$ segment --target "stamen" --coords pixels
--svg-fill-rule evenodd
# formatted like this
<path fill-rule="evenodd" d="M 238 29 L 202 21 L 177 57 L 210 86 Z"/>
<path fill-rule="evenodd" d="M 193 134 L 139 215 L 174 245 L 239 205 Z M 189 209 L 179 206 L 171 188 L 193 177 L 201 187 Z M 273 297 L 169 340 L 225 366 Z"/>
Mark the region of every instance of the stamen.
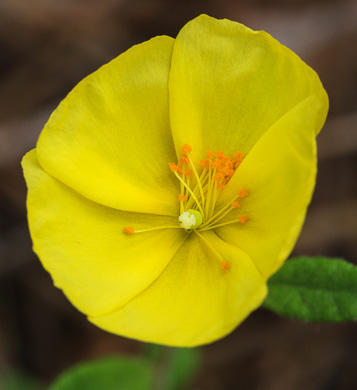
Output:
<path fill-rule="evenodd" d="M 182 146 L 181 153 L 183 154 L 187 154 L 191 152 L 192 151 L 192 147 L 190 145 L 186 144 Z"/>
<path fill-rule="evenodd" d="M 225 217 L 232 209 L 232 208 L 236 208 L 241 207 L 239 203 L 235 201 L 237 200 L 235 199 L 242 198 L 248 196 L 248 192 L 244 190 L 240 189 L 239 189 L 236 196 L 225 206 L 218 211 L 213 216 L 206 220 L 205 224 L 203 225 L 205 226 L 209 225 L 212 220 L 216 220 L 214 221 L 217 222 Z M 229 208 L 227 211 L 218 218 L 217 218 L 225 209 Z M 231 206 L 230 208 L 228 207 Z"/>
<path fill-rule="evenodd" d="M 238 194 L 241 199 L 242 199 L 248 196 L 248 192 L 242 189 L 238 189 Z"/>
<path fill-rule="evenodd" d="M 199 231 L 204 231 L 212 229 L 223 226 L 235 223 L 238 223 L 245 224 L 248 219 L 247 218 L 245 215 L 240 215 L 242 216 L 238 216 L 237 220 L 235 220 L 227 222 L 221 224 L 213 225 L 209 225 L 204 227 Z"/>
<path fill-rule="evenodd" d="M 134 234 L 134 228 L 130 226 L 125 226 L 124 229 L 124 233 L 129 235 Z"/>
<path fill-rule="evenodd" d="M 204 204 L 205 202 L 205 200 L 202 187 L 201 182 L 199 178 L 198 174 L 194 165 L 190 157 L 188 155 L 188 158 L 192 168 L 192 170 L 197 181 L 198 186 L 200 191 L 202 203 Z"/>
<path fill-rule="evenodd" d="M 177 172 L 178 166 L 176 164 L 169 162 L 168 164 L 171 171 L 173 172 Z"/>
<path fill-rule="evenodd" d="M 205 211 L 206 211 L 206 216 L 208 217 L 210 209 L 211 200 L 212 194 L 212 181 L 213 183 L 212 174 L 212 165 L 210 160 L 209 162 L 209 167 L 208 180 L 207 199 Z M 216 169 L 214 167 L 213 171 L 213 175 L 215 175 L 215 173 Z M 213 156 L 213 152 L 212 151 L 208 151 L 205 153 L 211 152 Z"/>
<path fill-rule="evenodd" d="M 204 215 L 204 211 L 203 213 L 202 207 L 200 203 L 195 195 L 185 182 L 182 179 L 175 170 L 174 172 L 175 176 L 179 179 L 180 182 L 184 185 L 187 190 L 191 195 L 194 199 L 202 215 Z"/>
<path fill-rule="evenodd" d="M 202 168 L 207 169 L 209 169 L 210 163 L 210 161 L 208 160 L 202 160 L 201 159 L 200 164 L 202 167 Z"/>
<path fill-rule="evenodd" d="M 205 183 L 207 179 L 207 171 L 203 170 L 199 179 L 199 181 L 203 187 L 204 192 L 205 190 Z M 191 196 L 188 201 L 186 205 L 186 208 L 191 208 L 193 207 L 195 202 L 193 198 Z M 193 190 L 193 193 L 198 196 L 199 189 L 198 188 L 198 184 L 196 184 Z M 191 178 L 189 175 L 187 182 L 188 186 L 190 184 L 190 180 Z"/>
<path fill-rule="evenodd" d="M 210 243 L 207 239 L 196 230 L 194 231 L 206 244 L 216 255 L 221 262 L 220 268 L 225 271 L 230 268 L 231 264 L 225 261 L 219 253 Z"/>
<path fill-rule="evenodd" d="M 223 260 L 220 266 L 220 268 L 224 271 L 228 270 L 231 266 L 231 263 L 227 262 L 224 260 Z"/>
<path fill-rule="evenodd" d="M 247 220 L 247 217 L 244 215 L 240 215 L 242 216 L 238 216 L 239 221 L 241 224 L 245 224 Z"/>
<path fill-rule="evenodd" d="M 186 170 L 184 174 L 186 178 L 188 177 L 193 178 L 193 171 L 189 169 L 190 170 Z"/>
<path fill-rule="evenodd" d="M 240 165 L 243 160 L 243 158 L 244 154 L 239 151 L 237 151 L 234 155 L 232 159 L 233 159 L 234 163 L 235 170 L 236 169 L 237 169 L 239 165 Z"/>
<path fill-rule="evenodd" d="M 132 227 L 125 227 L 124 229 L 124 233 L 130 235 L 138 233 L 142 233 L 152 231 L 166 229 L 182 229 L 182 227 L 177 225 L 178 226 L 162 226 L 145 229 L 139 230 L 134 230 L 134 228 Z"/>
<path fill-rule="evenodd" d="M 189 159 L 187 155 L 183 154 L 180 159 L 180 161 L 179 159 L 180 164 L 185 165 L 189 164 Z"/>
<path fill-rule="evenodd" d="M 135 230 L 130 226 L 124 227 L 124 233 L 130 235 L 137 233 L 146 232 L 163 229 L 184 229 L 188 233 L 195 232 L 209 246 L 219 259 L 221 263 L 220 268 L 225 271 L 229 269 L 231 265 L 229 262 L 225 261 L 205 237 L 199 233 L 202 232 L 235 223 L 246 224 L 248 219 L 246 215 L 242 215 L 236 216 L 234 220 L 221 223 L 218 223 L 229 214 L 242 207 L 243 202 L 238 201 L 238 199 L 243 199 L 248 196 L 248 192 L 241 188 L 237 190 L 237 194 L 227 203 L 219 209 L 215 208 L 220 191 L 224 191 L 228 182 L 232 177 L 243 160 L 243 154 L 239 150 L 231 157 L 226 156 L 222 150 L 214 153 L 211 149 L 206 151 L 206 159 L 202 160 L 197 167 L 195 165 L 190 156 L 192 149 L 190 145 L 186 144 L 181 147 L 181 155 L 177 163 L 168 163 L 170 169 L 174 174 L 180 183 L 180 192 L 177 199 L 180 203 L 180 214 L 178 218 L 179 225 L 173 226 L 168 226 L 152 227 L 147 229 Z"/>
<path fill-rule="evenodd" d="M 213 151 L 211 150 L 207 150 L 206 153 L 206 158 L 208 159 L 212 159 L 213 157 Z"/>

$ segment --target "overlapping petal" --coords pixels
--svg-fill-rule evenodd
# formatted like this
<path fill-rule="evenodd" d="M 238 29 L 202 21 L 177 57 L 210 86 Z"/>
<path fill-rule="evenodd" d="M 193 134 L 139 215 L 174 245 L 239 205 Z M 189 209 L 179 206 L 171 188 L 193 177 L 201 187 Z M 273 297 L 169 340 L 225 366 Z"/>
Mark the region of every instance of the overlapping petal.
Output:
<path fill-rule="evenodd" d="M 250 258 L 238 248 L 219 239 L 212 231 L 203 234 L 227 262 L 232 262 L 232 267 L 225 274 L 219 266 L 220 261 L 212 250 L 195 234 L 191 234 L 186 242 L 179 250 L 165 270 L 155 282 L 134 299 L 116 311 L 104 316 L 88 318 L 96 325 L 111 332 L 146 341 L 176 346 L 193 346 L 207 343 L 222 337 L 233 330 L 244 318 L 262 302 L 266 294 L 266 284 Z"/>
<path fill-rule="evenodd" d="M 26 155 L 23 161 L 23 165 L 28 188 L 28 218 L 35 251 L 40 258 L 45 268 L 50 272 L 56 286 L 62 289 L 71 302 L 82 312 L 92 315 L 102 315 L 113 310 L 127 302 L 153 282 L 164 269 L 188 235 L 180 229 L 168 229 L 129 236 L 123 234 L 123 225 L 134 225 L 137 229 L 163 225 L 177 225 L 177 218 L 137 213 L 123 212 L 103 206 L 88 200 L 46 173 L 38 163 L 35 149 Z"/>
<path fill-rule="evenodd" d="M 252 258 L 262 274 L 267 278 L 278 269 L 291 251 L 301 229 L 304 220 L 307 207 L 310 202 L 315 182 L 316 168 L 316 150 L 314 129 L 314 124 L 320 111 L 321 104 L 314 96 L 306 99 L 272 126 L 253 148 L 236 172 L 218 202 L 217 209 L 234 197 L 239 188 L 246 189 L 250 195 L 241 201 L 242 205 L 242 211 L 248 218 L 246 225 L 236 224 L 229 225 L 215 229 L 219 236 L 243 250 Z M 237 217 L 237 209 L 226 217 L 226 221 Z"/>
<path fill-rule="evenodd" d="M 52 115 L 41 134 L 37 147 L 38 158 L 41 165 L 48 173 L 88 198 L 108 206 L 124 210 L 176 216 L 178 211 L 176 199 L 178 190 L 176 181 L 168 168 L 167 163 L 176 159 L 170 130 L 167 87 L 173 42 L 172 38 L 162 36 L 133 47 L 126 52 L 80 82 L 64 100 Z"/>
<path fill-rule="evenodd" d="M 218 20 L 202 15 L 185 25 L 176 38 L 173 51 L 169 83 L 170 97 L 170 119 L 175 144 L 179 146 L 188 143 L 195 146 L 193 153 L 195 161 L 200 160 L 207 149 L 222 150 L 228 155 L 233 155 L 238 149 L 246 154 L 266 131 L 278 120 L 308 96 L 315 95 L 322 104 L 315 123 L 316 133 L 320 130 L 325 120 L 328 104 L 327 96 L 316 73 L 309 67 L 294 53 L 263 31 L 254 31 L 238 23 L 227 20 Z"/>

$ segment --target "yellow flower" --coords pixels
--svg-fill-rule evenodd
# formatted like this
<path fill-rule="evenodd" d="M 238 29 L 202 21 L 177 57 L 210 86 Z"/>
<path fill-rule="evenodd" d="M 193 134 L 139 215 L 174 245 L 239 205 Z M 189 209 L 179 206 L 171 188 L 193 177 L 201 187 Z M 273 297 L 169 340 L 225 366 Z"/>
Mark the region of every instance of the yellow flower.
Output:
<path fill-rule="evenodd" d="M 114 333 L 146 341 L 178 346 L 193 346 L 210 342 L 230 333 L 246 316 L 260 305 L 267 293 L 266 280 L 280 267 L 291 251 L 301 228 L 314 186 L 316 170 L 315 137 L 325 121 L 328 104 L 327 96 L 316 74 L 293 53 L 264 32 L 255 32 L 240 24 L 226 20 L 217 20 L 203 15 L 186 24 L 175 39 L 160 36 L 132 48 L 79 83 L 54 112 L 42 132 L 36 147 L 24 157 L 23 165 L 28 186 L 28 217 L 35 252 L 69 300 L 97 326 Z"/>

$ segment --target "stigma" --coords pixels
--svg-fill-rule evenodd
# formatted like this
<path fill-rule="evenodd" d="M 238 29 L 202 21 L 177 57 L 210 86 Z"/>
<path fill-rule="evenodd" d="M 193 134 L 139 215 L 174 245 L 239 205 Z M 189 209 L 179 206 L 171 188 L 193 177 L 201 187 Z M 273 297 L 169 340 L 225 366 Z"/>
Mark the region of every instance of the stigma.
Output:
<path fill-rule="evenodd" d="M 179 217 L 180 226 L 184 228 L 187 231 L 193 230 L 198 228 L 202 223 L 203 221 L 201 213 L 196 210 L 190 209 L 188 210 L 183 212 Z"/>

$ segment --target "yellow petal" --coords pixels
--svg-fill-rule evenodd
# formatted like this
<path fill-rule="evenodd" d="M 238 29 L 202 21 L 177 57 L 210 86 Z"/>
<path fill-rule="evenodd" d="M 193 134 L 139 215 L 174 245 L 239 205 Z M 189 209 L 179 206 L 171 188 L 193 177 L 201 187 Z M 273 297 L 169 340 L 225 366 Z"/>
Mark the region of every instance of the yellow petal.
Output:
<path fill-rule="evenodd" d="M 301 229 L 305 216 L 306 210 L 311 198 L 315 182 L 316 168 L 316 150 L 314 129 L 314 123 L 320 111 L 320 102 L 314 97 L 309 97 L 271 127 L 254 147 L 235 173 L 219 200 L 217 207 L 221 207 L 234 197 L 240 187 L 250 194 L 240 202 L 242 206 L 239 213 L 247 216 L 248 220 L 244 226 L 238 223 L 215 229 L 217 235 L 245 251 L 253 260 L 264 277 L 268 277 L 279 268 L 291 251 Z M 237 216 L 237 210 L 229 214 L 225 220 L 234 220 Z"/>
<path fill-rule="evenodd" d="M 28 187 L 28 218 L 35 251 L 53 278 L 56 286 L 62 289 L 71 302 L 82 312 L 92 315 L 102 315 L 124 304 L 144 289 L 157 278 L 182 244 L 187 236 L 181 229 L 168 229 L 131 235 L 123 234 L 124 225 L 133 226 L 138 229 L 167 225 L 178 225 L 178 218 L 124 212 L 99 205 L 83 197 L 47 174 L 37 162 L 36 150 L 32 150 L 23 158 L 23 166 Z"/>
<path fill-rule="evenodd" d="M 177 199 L 179 189 L 177 181 L 168 166 L 168 162 L 176 160 L 170 128 L 168 105 L 168 78 L 173 42 L 172 38 L 162 36 L 133 47 L 80 82 L 62 102 L 47 123 L 40 137 L 37 147 L 38 158 L 41 165 L 48 173 L 88 198 L 104 205 L 123 210 L 177 216 L 179 209 Z"/>
<path fill-rule="evenodd" d="M 196 161 L 203 158 L 205 150 L 210 149 L 215 151 L 222 150 L 228 155 L 233 155 L 238 149 L 246 154 L 266 131 L 280 118 L 308 96 L 315 95 L 322 104 L 314 128 L 317 133 L 324 123 L 328 105 L 327 96 L 316 73 L 291 51 L 282 45 L 265 32 L 260 31 L 256 32 L 238 23 L 227 20 L 217 20 L 203 14 L 184 26 L 175 41 L 173 52 L 169 83 L 170 97 L 170 116 L 173 135 L 176 145 L 180 146 L 187 143 L 193 146 L 193 154 Z"/>
<path fill-rule="evenodd" d="M 220 267 L 220 261 L 214 253 L 199 237 L 192 233 L 174 257 L 160 277 L 141 294 L 120 309 L 106 316 L 90 317 L 89 320 L 98 326 L 111 332 L 140 340 L 176 346 L 194 346 L 211 342 L 229 333 L 252 311 L 261 303 L 266 294 L 266 285 L 249 257 L 239 249 L 221 240 L 213 232 L 205 232 L 204 235 L 226 261 L 231 262 L 231 267 L 225 272 Z"/>

